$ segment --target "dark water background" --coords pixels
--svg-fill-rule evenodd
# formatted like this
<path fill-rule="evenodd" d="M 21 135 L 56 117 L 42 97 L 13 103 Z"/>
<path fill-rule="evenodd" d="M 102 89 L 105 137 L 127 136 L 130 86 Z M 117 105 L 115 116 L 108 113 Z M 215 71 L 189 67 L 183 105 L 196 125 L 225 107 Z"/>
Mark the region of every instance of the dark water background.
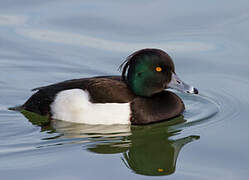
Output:
<path fill-rule="evenodd" d="M 27 0 L 12 0 L 0 2 L 0 7 L 0 171 L 1 179 L 37 179 L 41 180 L 68 179 L 152 179 L 151 175 L 162 176 L 158 178 L 193 180 L 208 179 L 244 180 L 249 178 L 249 130 L 248 111 L 249 100 L 248 96 L 249 82 L 249 34 L 249 1 L 245 0 L 173 1 L 166 0 L 154 1 L 101 1 L 56 0 L 52 1 L 40 0 L 33 1 Z M 30 115 L 27 119 L 20 113 L 8 111 L 8 107 L 21 104 L 32 94 L 29 90 L 35 87 L 57 82 L 68 79 L 100 75 L 119 74 L 116 67 L 133 51 L 147 47 L 153 47 L 160 48 L 168 52 L 174 60 L 176 66 L 176 70 L 181 78 L 199 89 L 200 95 L 196 96 L 184 95 L 179 93 L 186 105 L 184 116 L 173 120 L 170 124 L 166 122 L 161 124 L 141 127 L 113 126 L 95 126 L 79 125 L 55 121 L 48 127 L 37 126 L 37 118 Z"/>

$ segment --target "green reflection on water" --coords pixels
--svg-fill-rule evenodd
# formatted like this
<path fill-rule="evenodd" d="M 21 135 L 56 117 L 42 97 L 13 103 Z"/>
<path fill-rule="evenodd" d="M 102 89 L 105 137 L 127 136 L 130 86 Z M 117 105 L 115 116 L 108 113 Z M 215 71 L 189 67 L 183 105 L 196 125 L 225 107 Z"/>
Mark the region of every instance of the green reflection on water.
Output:
<path fill-rule="evenodd" d="M 123 142 L 109 143 L 96 144 L 94 147 L 87 148 L 92 152 L 105 154 L 108 153 L 123 153 L 122 159 L 126 166 L 131 169 L 135 173 L 144 175 L 155 176 L 169 175 L 175 172 L 176 163 L 178 155 L 182 147 L 186 144 L 194 140 L 199 139 L 199 136 L 188 136 L 183 138 L 179 138 L 173 139 L 173 136 L 181 134 L 181 130 L 176 130 L 172 129 L 172 125 L 185 122 L 182 116 L 166 122 L 143 126 L 131 126 L 131 136 L 125 137 Z"/>
<path fill-rule="evenodd" d="M 85 145 L 87 150 L 94 153 L 103 154 L 111 154 L 122 153 L 121 159 L 127 168 L 131 169 L 134 173 L 150 176 L 158 176 L 169 175 L 175 172 L 178 155 L 184 145 L 195 140 L 199 139 L 199 136 L 193 135 L 185 137 L 178 137 L 181 133 L 182 129 L 176 128 L 176 125 L 183 124 L 185 121 L 182 115 L 169 121 L 148 125 L 139 126 L 115 125 L 110 126 L 102 125 L 88 125 L 71 123 L 55 120 L 51 121 L 47 118 L 27 111 L 22 111 L 22 114 L 34 125 L 41 126 L 42 130 L 47 130 L 61 134 L 47 139 L 45 140 L 50 140 L 62 138 L 67 138 L 73 141 L 77 140 L 79 142 L 70 142 L 73 143 L 81 143 L 86 144 L 86 142 L 90 142 L 89 144 Z M 87 141 L 83 138 L 87 138 Z"/>

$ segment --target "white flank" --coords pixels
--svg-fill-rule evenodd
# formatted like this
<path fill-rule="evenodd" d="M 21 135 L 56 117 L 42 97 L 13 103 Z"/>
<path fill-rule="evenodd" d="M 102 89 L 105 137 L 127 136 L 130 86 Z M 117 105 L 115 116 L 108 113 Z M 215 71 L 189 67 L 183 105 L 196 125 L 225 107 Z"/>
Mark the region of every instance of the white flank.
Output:
<path fill-rule="evenodd" d="M 71 122 L 89 124 L 104 124 L 108 125 L 113 124 L 130 124 L 130 107 L 129 103 L 91 103 L 89 100 L 89 96 L 88 92 L 80 89 L 70 89 L 72 90 L 67 90 L 59 92 L 55 98 L 54 102 L 51 104 L 51 108 L 52 118 L 55 119 Z"/>

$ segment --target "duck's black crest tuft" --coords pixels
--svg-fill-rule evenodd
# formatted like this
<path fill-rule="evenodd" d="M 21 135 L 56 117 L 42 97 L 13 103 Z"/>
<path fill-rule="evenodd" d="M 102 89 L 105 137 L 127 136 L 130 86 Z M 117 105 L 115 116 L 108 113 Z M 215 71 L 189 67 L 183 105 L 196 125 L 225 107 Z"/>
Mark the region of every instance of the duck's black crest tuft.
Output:
<path fill-rule="evenodd" d="M 128 56 L 124 62 L 119 66 L 118 70 L 121 72 L 122 72 L 121 77 L 122 80 L 125 81 L 126 81 L 126 73 L 130 64 L 130 56 Z"/>

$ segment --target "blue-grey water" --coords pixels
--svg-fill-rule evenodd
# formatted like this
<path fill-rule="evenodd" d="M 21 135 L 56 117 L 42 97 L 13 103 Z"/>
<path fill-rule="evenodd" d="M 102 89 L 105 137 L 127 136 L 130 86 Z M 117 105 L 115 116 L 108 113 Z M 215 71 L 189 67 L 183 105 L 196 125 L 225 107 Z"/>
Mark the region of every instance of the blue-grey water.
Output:
<path fill-rule="evenodd" d="M 249 85 L 249 0 L 200 1 L 196 0 L 180 1 L 161 0 L 157 1 L 113 1 L 109 0 L 97 1 L 35 0 L 9 1 L 1 1 L 0 6 L 0 170 L 1 179 L 11 180 L 20 179 L 52 180 L 77 179 L 152 179 L 154 175 L 159 178 L 193 180 L 207 179 L 228 180 L 244 180 L 249 178 L 249 119 L 249 97 L 248 93 Z M 127 56 L 136 50 L 147 47 L 159 48 L 167 51 L 174 60 L 177 74 L 185 81 L 199 89 L 200 95 L 186 95 L 179 93 L 186 106 L 183 116 L 168 122 L 146 126 L 93 126 L 78 124 L 72 124 L 54 120 L 50 126 L 41 126 L 40 119 L 33 114 L 24 114 L 7 110 L 8 107 L 22 104 L 32 93 L 29 89 L 69 79 L 101 75 L 119 74 L 117 68 Z"/>

